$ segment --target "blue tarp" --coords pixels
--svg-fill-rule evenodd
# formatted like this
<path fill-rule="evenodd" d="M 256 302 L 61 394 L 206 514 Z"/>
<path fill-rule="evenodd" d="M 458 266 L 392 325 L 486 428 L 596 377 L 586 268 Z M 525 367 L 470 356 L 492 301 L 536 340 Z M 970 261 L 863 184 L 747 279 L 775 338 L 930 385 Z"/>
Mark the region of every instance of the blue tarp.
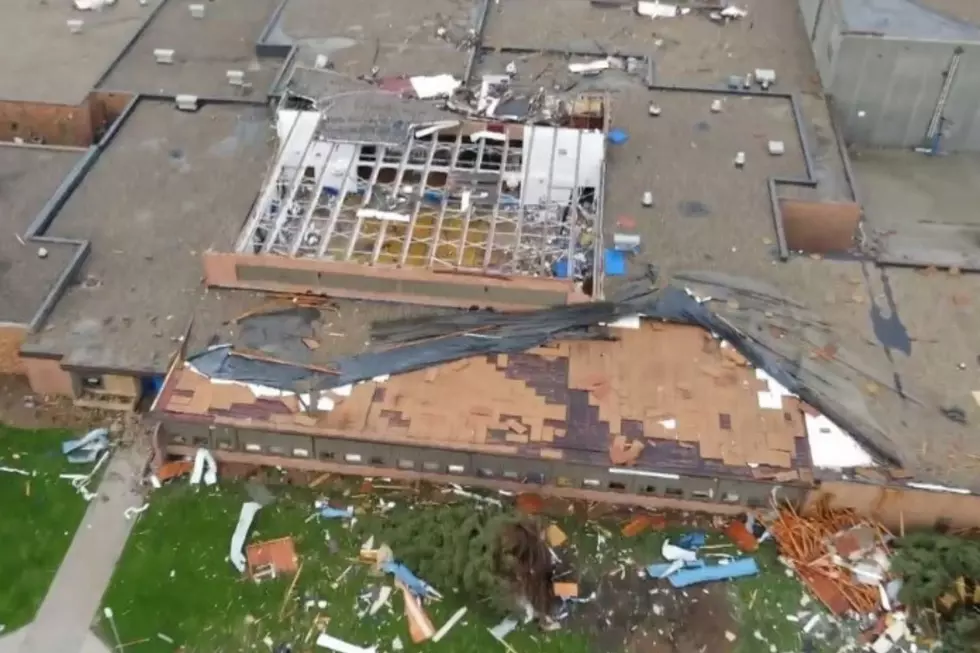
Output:
<path fill-rule="evenodd" d="M 420 598 L 427 598 L 438 594 L 435 590 L 424 581 L 415 576 L 414 573 L 402 564 L 394 561 L 388 561 L 380 565 L 381 570 L 391 574 L 415 595 Z"/>
<path fill-rule="evenodd" d="M 730 560 L 726 565 L 707 565 L 699 560 L 700 565 L 686 566 L 666 578 L 674 588 L 681 588 L 700 583 L 744 577 L 757 575 L 760 571 L 756 562 L 753 558 L 748 557 Z"/>

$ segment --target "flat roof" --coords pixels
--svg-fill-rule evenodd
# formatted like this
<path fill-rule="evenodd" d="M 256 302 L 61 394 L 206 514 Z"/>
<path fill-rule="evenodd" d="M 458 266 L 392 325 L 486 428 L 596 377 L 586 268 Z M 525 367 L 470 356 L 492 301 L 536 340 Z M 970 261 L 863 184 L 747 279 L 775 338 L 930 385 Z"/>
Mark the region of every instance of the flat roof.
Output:
<path fill-rule="evenodd" d="M 0 322 L 29 323 L 76 251 L 77 246 L 27 242 L 23 236 L 39 213 L 84 154 L 83 150 L 16 145 L 0 143 L 0 215 L 3 219 L 6 234 L 0 240 Z M 42 246 L 48 254 L 42 259 L 38 253 Z"/>
<path fill-rule="evenodd" d="M 455 51 L 455 43 L 463 41 L 475 25 L 481 3 L 476 0 L 430 0 L 420 3 L 392 2 L 388 0 L 362 0 L 356 3 L 344 0 L 288 0 L 278 22 L 278 31 L 295 42 L 308 41 L 330 41 L 343 38 L 409 46 L 443 44 L 447 50 Z M 440 27 L 446 30 L 446 37 L 436 35 Z"/>
<path fill-rule="evenodd" d="M 255 45 L 263 29 L 278 5 L 280 0 L 241 0 L 205 3 L 205 16 L 199 20 L 190 14 L 187 3 L 169 0 L 158 12 L 131 48 L 123 56 L 99 87 L 103 89 L 166 95 L 190 94 L 208 98 L 242 98 L 264 99 L 282 63 L 280 59 L 256 58 Z M 244 94 L 242 88 L 228 83 L 227 70 L 243 70 L 245 82 L 252 84 L 251 92 Z M 154 55 L 156 49 L 174 49 L 174 64 L 157 64 Z"/>
<path fill-rule="evenodd" d="M 92 241 L 92 250 L 81 273 L 90 279 L 89 285 L 72 287 L 58 303 L 44 330 L 31 341 L 31 350 L 64 354 L 63 363 L 94 368 L 163 372 L 202 295 L 201 252 L 213 244 L 222 244 L 233 238 L 248 214 L 274 147 L 269 138 L 268 109 L 254 106 L 205 105 L 194 113 L 178 111 L 170 102 L 141 101 L 60 211 L 48 234 Z"/>
<path fill-rule="evenodd" d="M 980 39 L 980 26 L 967 21 L 975 20 L 979 12 L 976 8 L 967 6 L 969 0 L 858 0 L 842 2 L 838 0 L 838 4 L 845 28 L 851 31 L 881 36 L 922 40 L 975 42 Z"/>
<path fill-rule="evenodd" d="M 641 449 L 635 457 L 638 468 L 751 477 L 770 471 L 809 468 L 809 454 L 802 410 L 796 399 L 785 398 L 780 409 L 763 407 L 757 393 L 770 389 L 741 358 L 698 327 L 645 323 L 636 329 L 621 329 L 618 341 L 560 343 L 517 354 L 476 357 L 358 385 L 330 411 L 311 416 L 301 410 L 295 397 L 278 398 L 258 397 L 247 384 L 214 383 L 188 366 L 176 369 L 168 379 L 157 403 L 157 411 L 187 420 L 367 440 L 602 465 L 623 465 L 616 460 L 626 442 Z M 651 356 L 635 357 L 636 350 L 649 352 Z"/>
<path fill-rule="evenodd" d="M 136 34 L 162 0 L 148 0 L 145 6 L 135 2 L 119 2 L 101 11 L 77 12 L 69 1 L 41 3 L 36 0 L 9 0 L 3 4 L 3 19 L 0 23 L 0 41 L 4 48 L 4 55 L 0 61 L 0 99 L 75 105 L 80 104 L 126 45 Z M 71 34 L 66 21 L 74 19 L 85 21 L 81 33 Z"/>

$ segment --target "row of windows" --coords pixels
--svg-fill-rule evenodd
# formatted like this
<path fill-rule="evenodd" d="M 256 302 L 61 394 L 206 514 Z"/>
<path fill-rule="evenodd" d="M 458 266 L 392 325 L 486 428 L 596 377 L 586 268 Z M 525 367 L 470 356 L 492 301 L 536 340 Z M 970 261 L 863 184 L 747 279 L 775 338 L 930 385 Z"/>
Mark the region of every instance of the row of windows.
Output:
<path fill-rule="evenodd" d="M 321 451 L 317 457 L 324 462 L 341 462 L 354 465 L 364 464 L 375 467 L 394 467 L 400 470 L 443 474 L 462 475 L 469 473 L 466 465 L 441 463 L 436 461 L 417 461 L 405 458 L 397 458 L 392 465 L 382 456 L 349 452 L 341 453 Z M 637 488 L 641 494 L 663 496 L 669 498 L 714 501 L 716 497 L 711 489 L 686 490 L 677 486 L 664 483 L 660 485 L 650 484 Z M 544 484 L 549 481 L 544 473 L 536 472 L 522 473 L 512 470 L 498 470 L 486 467 L 473 469 L 476 476 L 489 479 L 498 479 L 525 483 Z M 566 476 L 558 476 L 551 479 L 557 487 L 577 487 L 594 490 L 603 489 L 615 492 L 628 492 L 628 486 L 620 481 L 610 480 L 605 482 L 595 478 L 574 479 Z M 250 453 L 264 453 L 275 456 L 302 458 L 310 458 L 314 455 L 307 448 L 295 447 L 290 450 L 283 446 L 246 443 L 243 449 Z M 718 498 L 724 503 L 737 504 L 742 502 L 740 495 L 733 492 L 722 492 Z M 232 441 L 216 436 L 215 445 L 218 449 L 233 450 Z M 756 497 L 746 497 L 745 504 L 751 507 L 760 507 L 764 503 Z M 194 446 L 208 447 L 209 443 L 207 437 L 193 437 Z M 187 438 L 175 436 L 174 442 L 187 443 Z"/>

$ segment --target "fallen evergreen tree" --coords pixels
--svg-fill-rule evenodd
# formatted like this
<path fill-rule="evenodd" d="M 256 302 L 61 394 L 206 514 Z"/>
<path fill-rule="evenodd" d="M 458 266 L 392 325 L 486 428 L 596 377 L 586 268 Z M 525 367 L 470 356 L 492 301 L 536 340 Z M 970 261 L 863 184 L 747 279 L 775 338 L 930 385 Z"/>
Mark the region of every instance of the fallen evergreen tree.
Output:
<path fill-rule="evenodd" d="M 407 510 L 389 514 L 380 540 L 391 548 L 395 557 L 441 592 L 455 591 L 485 602 L 491 611 L 504 613 L 520 608 L 526 601 L 540 616 L 550 613 L 553 597 L 551 556 L 539 526 L 533 521 L 500 509 L 473 505 L 448 505 L 440 510 L 411 511 Z"/>
<path fill-rule="evenodd" d="M 974 653 L 980 650 L 980 552 L 980 541 L 934 532 L 922 532 L 909 535 L 897 541 L 890 569 L 904 580 L 899 598 L 912 612 L 921 627 L 942 640 L 942 653 Z"/>

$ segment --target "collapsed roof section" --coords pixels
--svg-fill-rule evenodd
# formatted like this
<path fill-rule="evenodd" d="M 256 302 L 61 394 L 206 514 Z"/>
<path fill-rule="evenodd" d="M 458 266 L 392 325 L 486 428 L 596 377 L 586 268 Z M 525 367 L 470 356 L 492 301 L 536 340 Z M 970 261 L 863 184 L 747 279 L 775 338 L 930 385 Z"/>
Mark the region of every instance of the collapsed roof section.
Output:
<path fill-rule="evenodd" d="M 785 396 L 796 396 L 820 413 L 813 425 L 837 425 L 881 462 L 901 467 L 903 460 L 892 441 L 871 415 L 855 383 L 871 376 L 845 351 L 836 351 L 834 356 L 813 356 L 814 351 L 827 345 L 828 334 L 820 322 L 790 300 L 781 297 L 774 291 L 748 280 L 706 273 L 695 273 L 675 277 L 673 285 L 655 289 L 645 280 L 628 287 L 616 300 L 517 313 L 472 312 L 449 314 L 376 325 L 373 338 L 386 348 L 335 360 L 329 368 L 314 368 L 255 358 L 226 347 L 212 349 L 189 359 L 187 364 L 211 379 L 255 384 L 291 392 L 328 391 L 326 395 L 344 396 L 354 384 L 381 377 L 408 373 L 470 358 L 527 351 L 551 342 L 580 339 L 608 339 L 616 336 L 604 326 L 642 316 L 647 319 L 700 327 L 741 354 L 758 371 L 757 378 L 769 380 L 770 393 L 777 404 Z M 722 316 L 709 296 L 722 299 L 723 304 L 740 306 L 736 314 Z"/>
<path fill-rule="evenodd" d="M 571 104 L 565 126 L 466 121 L 429 103 L 326 71 L 297 68 L 276 116 L 280 150 L 260 197 L 238 240 L 236 266 L 259 264 L 289 271 L 265 275 L 235 271 L 236 286 L 265 281 L 320 287 L 341 296 L 396 299 L 417 303 L 518 307 L 551 305 L 583 299 L 601 283 L 601 214 L 605 151 L 604 97 L 586 95 Z M 309 271 L 328 273 L 319 279 Z"/>

